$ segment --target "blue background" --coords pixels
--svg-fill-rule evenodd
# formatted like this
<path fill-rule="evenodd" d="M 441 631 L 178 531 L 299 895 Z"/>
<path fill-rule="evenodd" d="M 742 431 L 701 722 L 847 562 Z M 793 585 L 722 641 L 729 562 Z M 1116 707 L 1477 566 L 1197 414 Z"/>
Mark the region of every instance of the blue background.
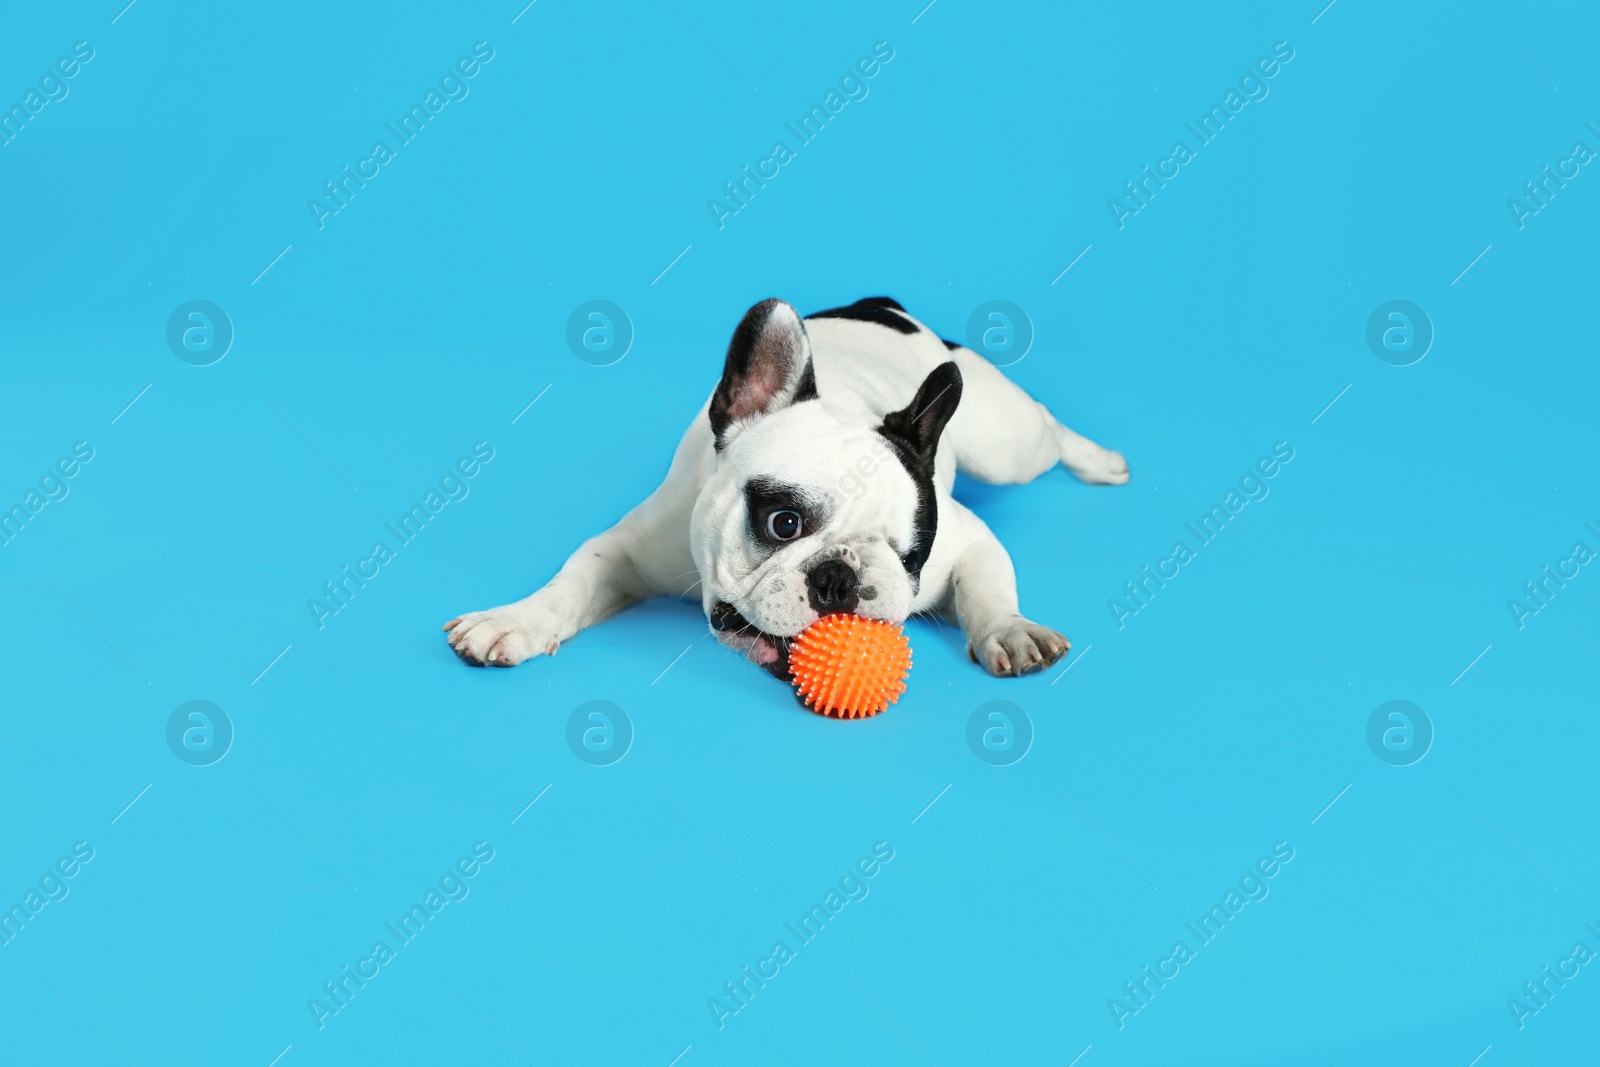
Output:
<path fill-rule="evenodd" d="M 1105 4 L 816 3 L 778 11 L 716 3 L 349 5 L 111 1 L 8 13 L 0 47 L 0 101 L 16 102 L 80 39 L 96 55 L 0 154 L 7 254 L 0 261 L 0 500 L 10 507 L 80 440 L 96 455 L 1 553 L 5 754 L 0 899 L 9 908 L 78 840 L 96 855 L 0 954 L 5 1061 L 92 1064 L 932 1063 L 1541 1064 L 1593 1058 L 1600 980 L 1586 967 L 1520 1030 L 1506 1003 L 1600 924 L 1600 866 L 1594 853 L 1596 578 L 1585 568 L 1519 630 L 1507 600 L 1596 534 L 1592 239 L 1600 198 L 1587 166 L 1519 230 L 1506 201 L 1568 152 L 1600 109 L 1591 51 L 1600 17 L 1577 4 L 1239 4 L 1201 11 Z M 916 668 L 900 704 L 867 723 L 825 721 L 709 637 L 697 604 L 652 602 L 510 672 L 466 669 L 438 633 L 451 615 L 521 597 L 654 485 L 747 305 L 780 294 L 805 311 L 889 293 L 948 338 L 991 298 L 1025 307 L 1037 336 L 1011 375 L 1076 429 L 1121 448 L 1138 468 L 1124 489 L 1087 488 L 1059 469 L 1023 488 L 958 487 L 1014 554 L 1025 611 L 1074 639 L 1068 670 L 1002 681 L 967 663 L 957 630 L 913 623 Z M 306 205 L 481 39 L 495 51 L 469 88 L 320 230 Z M 307 1004 L 480 840 L 496 850 L 469 888 L 320 1030 Z M 480 440 L 496 458 L 322 630 L 305 605 Z M 1108 1004 L 1280 840 L 1296 850 L 1269 889 L 1119 1030 Z M 1120 230 L 1106 205 L 1281 40 L 1295 50 L 1268 88 Z M 1281 440 L 1296 456 L 1212 544 L 1120 629 L 1107 605 Z M 895 859 L 724 1028 L 706 1006 L 880 840 Z M 720 230 L 706 204 L 882 40 L 895 58 Z M 637 337 L 620 363 L 592 367 L 567 348 L 567 316 L 591 298 L 626 308 Z M 226 359 L 195 368 L 166 347 L 167 317 L 193 298 L 223 306 L 237 334 Z M 1395 368 L 1367 347 L 1367 317 L 1391 298 L 1423 306 L 1437 335 L 1421 363 Z M 197 769 L 168 749 L 167 718 L 194 698 L 222 706 L 237 733 L 224 760 Z M 1419 704 L 1437 735 L 1421 762 L 1395 768 L 1367 747 L 1367 718 L 1391 698 Z M 599 698 L 623 708 L 636 736 L 620 763 L 590 767 L 565 742 L 573 709 Z M 1035 734 L 1021 761 L 995 768 L 968 749 L 968 718 L 992 699 L 1016 703 Z"/>

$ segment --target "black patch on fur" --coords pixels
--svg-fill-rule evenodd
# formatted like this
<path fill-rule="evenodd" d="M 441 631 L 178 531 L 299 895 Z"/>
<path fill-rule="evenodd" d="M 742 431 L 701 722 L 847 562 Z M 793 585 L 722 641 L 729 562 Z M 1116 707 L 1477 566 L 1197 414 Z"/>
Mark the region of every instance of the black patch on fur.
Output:
<path fill-rule="evenodd" d="M 808 315 L 806 319 L 835 318 L 875 323 L 908 335 L 919 332 L 920 327 L 898 312 L 904 312 L 904 308 L 896 301 L 888 297 L 871 297 L 862 299 L 851 305 L 829 309 Z"/>
<path fill-rule="evenodd" d="M 941 339 L 942 342 L 947 349 L 947 350 L 954 351 L 964 347 L 960 344 L 946 339 Z"/>
<path fill-rule="evenodd" d="M 913 542 L 901 555 L 902 564 L 910 575 L 918 576 L 930 553 L 937 530 L 937 508 L 934 482 L 935 464 L 940 436 L 959 403 L 962 392 L 962 377 L 954 361 L 942 364 L 927 376 L 910 405 L 885 417 L 878 431 L 887 441 L 916 486 L 918 502 L 913 521 Z"/>
<path fill-rule="evenodd" d="M 901 563 L 909 575 L 918 576 L 930 553 L 937 530 L 937 510 L 936 495 L 931 467 L 925 471 L 918 458 L 893 438 L 886 434 L 892 450 L 911 477 L 916 489 L 918 502 L 913 517 L 913 541 L 900 555 Z"/>
<path fill-rule="evenodd" d="M 760 345 L 772 315 L 784 302 L 769 298 L 751 307 L 740 321 L 729 343 L 722 377 L 709 403 L 708 416 L 716 450 L 722 450 L 724 434 L 732 424 L 744 389 L 757 377 L 771 379 L 781 374 L 786 381 L 792 370 L 790 366 L 757 365 L 761 356 Z M 795 394 L 790 403 L 818 399 L 813 368 L 809 356 L 800 371 Z M 807 348 L 803 320 L 800 325 L 802 347 Z M 769 347 L 767 357 L 770 363 L 776 358 Z"/>
<path fill-rule="evenodd" d="M 803 488 L 763 477 L 747 480 L 743 487 L 747 516 L 747 529 L 752 539 L 758 544 L 772 550 L 791 544 L 822 529 L 828 517 L 826 509 L 811 497 Z M 777 540 L 768 534 L 766 528 L 768 518 L 772 513 L 791 509 L 800 515 L 802 524 L 801 535 L 788 541 Z"/>
<path fill-rule="evenodd" d="M 819 399 L 814 371 L 813 361 L 808 360 L 800 378 L 792 403 Z"/>

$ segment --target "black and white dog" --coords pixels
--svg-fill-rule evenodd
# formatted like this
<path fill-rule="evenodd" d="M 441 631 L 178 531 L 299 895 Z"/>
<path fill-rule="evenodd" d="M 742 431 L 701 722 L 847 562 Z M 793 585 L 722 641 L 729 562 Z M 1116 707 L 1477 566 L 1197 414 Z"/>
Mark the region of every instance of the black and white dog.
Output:
<path fill-rule="evenodd" d="M 802 319 L 791 305 L 773 298 L 751 307 L 732 335 L 720 383 L 679 444 L 664 483 L 616 525 L 584 543 L 545 587 L 517 603 L 461 616 L 444 625 L 452 649 L 469 664 L 509 667 L 541 654 L 554 654 L 560 643 L 635 601 L 658 596 L 685 596 L 698 584 L 705 611 L 720 640 L 781 678 L 788 679 L 788 642 L 824 614 L 846 612 L 896 623 L 927 609 L 955 615 L 967 636 L 969 654 L 994 675 L 1019 675 L 1055 663 L 1070 647 L 1065 637 L 1020 615 L 1013 567 L 1007 552 L 983 521 L 950 495 L 958 468 L 984 483 L 1024 483 L 1062 463 L 1085 483 L 1118 485 L 1129 480 L 1125 458 L 1072 432 L 980 355 L 929 332 L 892 299 L 878 296 Z"/>

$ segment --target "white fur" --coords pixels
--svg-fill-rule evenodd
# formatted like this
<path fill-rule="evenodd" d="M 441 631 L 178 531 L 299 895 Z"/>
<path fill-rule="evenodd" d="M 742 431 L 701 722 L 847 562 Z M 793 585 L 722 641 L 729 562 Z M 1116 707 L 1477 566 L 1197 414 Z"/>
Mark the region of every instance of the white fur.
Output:
<path fill-rule="evenodd" d="M 963 348 L 951 351 L 926 327 L 907 335 L 874 323 L 825 317 L 807 321 L 798 343 L 808 342 L 820 400 L 790 405 L 794 382 L 773 392 L 773 411 L 738 419 L 725 433 L 723 451 L 715 452 L 706 406 L 680 442 L 664 483 L 616 525 L 586 542 L 543 589 L 516 603 L 459 617 L 444 625 L 451 645 L 467 662 L 507 667 L 556 650 L 560 643 L 629 604 L 650 597 L 699 595 L 706 610 L 725 600 L 764 634 L 792 637 L 818 618 L 806 598 L 806 570 L 829 553 L 847 561 L 875 596 L 861 601 L 856 613 L 899 623 L 916 611 L 952 613 L 967 633 L 969 652 L 994 674 L 1020 674 L 1054 662 L 1070 647 L 1064 637 L 1021 616 L 1010 557 L 983 521 L 949 495 L 958 468 L 983 482 L 1025 483 L 1061 462 L 1086 483 L 1123 484 L 1129 477 L 1124 458 L 1072 432 L 979 355 Z M 962 373 L 963 396 L 941 439 L 936 465 L 937 534 L 917 585 L 897 557 L 911 541 L 916 485 L 876 432 L 885 414 L 906 407 L 929 372 L 953 358 Z M 757 475 L 829 492 L 836 504 L 823 530 L 772 551 L 753 544 L 747 531 L 742 484 Z M 721 633 L 720 639 L 763 663 L 777 656 L 770 643 L 750 633 Z M 780 325 L 791 325 L 792 308 L 779 304 Z"/>

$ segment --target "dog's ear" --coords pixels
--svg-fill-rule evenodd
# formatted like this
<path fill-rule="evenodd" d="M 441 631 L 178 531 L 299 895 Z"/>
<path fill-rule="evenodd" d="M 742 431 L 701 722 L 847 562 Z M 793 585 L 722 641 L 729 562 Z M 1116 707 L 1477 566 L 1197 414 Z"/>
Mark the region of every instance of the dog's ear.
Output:
<path fill-rule="evenodd" d="M 776 412 L 792 404 L 818 398 L 805 326 L 792 305 L 777 299 L 767 299 L 749 309 L 734 332 L 728 348 L 723 375 L 709 405 L 709 421 L 720 451 L 739 425 Z"/>
<path fill-rule="evenodd" d="M 936 368 L 925 378 L 911 403 L 905 408 L 885 416 L 880 431 L 928 469 L 932 468 L 940 436 L 959 405 L 963 386 L 961 373 L 955 361 L 947 361 Z"/>

